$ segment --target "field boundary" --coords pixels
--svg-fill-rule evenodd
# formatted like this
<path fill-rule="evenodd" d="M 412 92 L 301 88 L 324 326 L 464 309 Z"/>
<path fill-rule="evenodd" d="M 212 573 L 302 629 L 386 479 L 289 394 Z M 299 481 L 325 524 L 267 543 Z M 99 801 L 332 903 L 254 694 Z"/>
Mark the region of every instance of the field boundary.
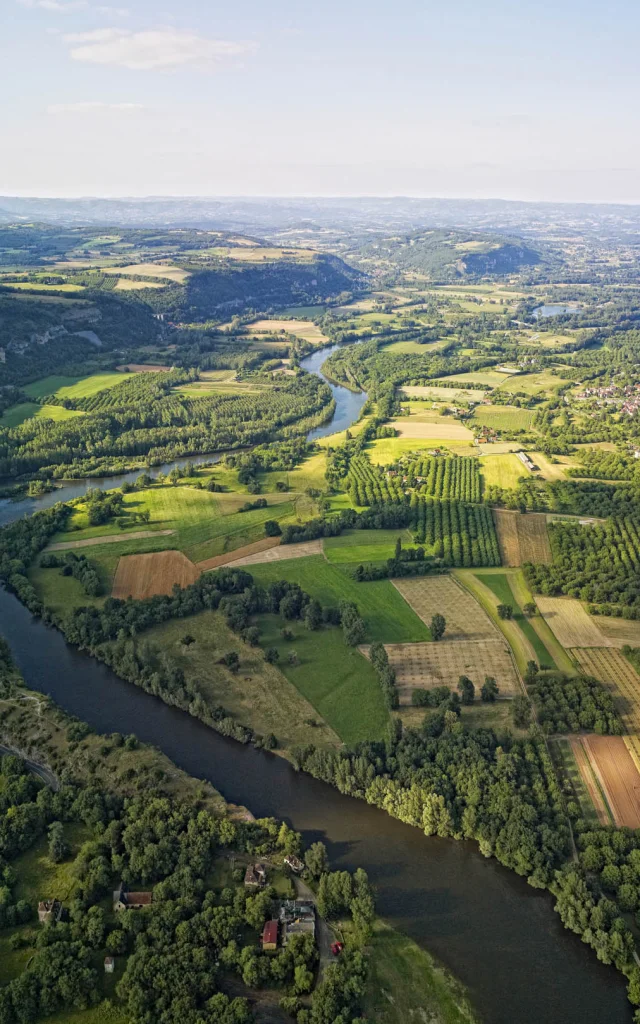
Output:
<path fill-rule="evenodd" d="M 172 529 L 167 529 L 158 531 L 151 531 L 151 530 L 109 535 L 72 541 L 57 542 L 49 546 L 44 550 L 48 551 L 66 550 L 134 540 L 173 535 L 176 531 Z"/>

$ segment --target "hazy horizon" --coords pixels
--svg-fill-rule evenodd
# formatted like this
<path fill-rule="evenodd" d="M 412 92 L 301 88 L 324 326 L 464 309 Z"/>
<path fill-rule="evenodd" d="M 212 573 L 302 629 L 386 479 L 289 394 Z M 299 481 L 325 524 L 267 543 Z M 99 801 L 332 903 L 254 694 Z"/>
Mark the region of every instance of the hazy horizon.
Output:
<path fill-rule="evenodd" d="M 244 0 L 215 9 L 192 0 L 168 0 L 160 10 L 149 0 L 117 0 L 117 6 L 89 0 L 5 0 L 2 16 L 0 79 L 13 99 L 0 113 L 4 152 L 0 178 L 1 195 L 62 198 L 223 197 L 396 197 L 639 204 L 640 200 L 640 80 L 636 70 L 640 7 L 629 0 L 612 0 L 604 14 L 596 0 L 544 0 L 514 5 L 504 0 L 461 0 L 455 5 L 398 0 L 392 12 L 379 0 L 327 0 L 320 9 L 282 0 L 266 5 Z"/>

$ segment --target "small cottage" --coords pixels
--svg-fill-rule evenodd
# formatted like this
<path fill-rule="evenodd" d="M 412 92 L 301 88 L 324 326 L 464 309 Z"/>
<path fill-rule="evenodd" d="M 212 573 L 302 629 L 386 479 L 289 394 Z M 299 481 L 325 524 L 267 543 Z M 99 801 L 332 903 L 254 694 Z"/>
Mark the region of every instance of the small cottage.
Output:
<path fill-rule="evenodd" d="M 104 972 L 110 974 L 114 973 L 115 965 L 115 958 L 112 956 L 106 956 L 104 959 Z"/>
<path fill-rule="evenodd" d="M 61 919 L 63 908 L 62 903 L 56 899 L 47 899 L 49 900 L 40 901 L 38 905 L 38 914 L 39 922 L 44 924 L 51 923 L 58 923 Z"/>
<path fill-rule="evenodd" d="M 266 886 L 267 875 L 265 866 L 259 863 L 247 866 L 245 874 L 244 884 L 246 889 L 258 889 Z"/>

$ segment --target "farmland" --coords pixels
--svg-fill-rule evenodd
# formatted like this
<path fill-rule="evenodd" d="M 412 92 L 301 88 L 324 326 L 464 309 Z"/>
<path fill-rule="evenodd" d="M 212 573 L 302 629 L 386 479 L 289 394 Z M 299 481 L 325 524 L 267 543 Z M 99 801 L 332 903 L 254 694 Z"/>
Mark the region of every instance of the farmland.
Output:
<path fill-rule="evenodd" d="M 535 598 L 536 603 L 546 621 L 560 643 L 567 649 L 578 647 L 598 647 L 617 646 L 614 642 L 606 638 L 597 626 L 597 620 L 588 615 L 582 604 L 576 599 L 561 597 L 550 597 L 537 594 Z"/>
<path fill-rule="evenodd" d="M 529 471 L 515 454 L 506 453 L 493 455 L 483 455 L 480 461 L 481 471 L 485 489 L 490 486 L 495 486 L 507 489 L 517 488 L 520 479 L 530 475 Z"/>
<path fill-rule="evenodd" d="M 491 406 L 480 405 L 474 411 L 472 424 L 491 428 L 497 431 L 507 431 L 528 430 L 532 424 L 533 414 L 530 410 L 509 406 L 499 405 Z"/>
<path fill-rule="evenodd" d="M 384 644 L 390 663 L 396 673 L 396 683 L 401 707 L 410 706 L 413 689 L 430 689 L 445 685 L 456 691 L 460 676 L 466 675 L 473 681 L 478 692 L 487 675 L 494 677 L 498 683 L 501 697 L 514 697 L 520 692 L 520 686 L 508 646 L 503 639 L 493 634 L 491 638 L 476 640 L 442 640 L 437 643 Z"/>
<path fill-rule="evenodd" d="M 89 397 L 103 390 L 121 383 L 134 375 L 129 373 L 106 372 L 98 374 L 93 374 L 87 377 L 70 378 L 62 376 L 50 376 L 26 385 L 23 389 L 31 398 L 38 399 L 50 395 L 54 395 L 60 399 L 77 399 Z"/>
<path fill-rule="evenodd" d="M 270 334 L 287 334 L 302 338 L 312 344 L 317 345 L 327 344 L 328 340 L 316 323 L 308 320 L 265 319 L 253 322 L 249 325 L 248 329 L 251 335 Z"/>
<path fill-rule="evenodd" d="M 605 736 L 589 736 L 584 739 L 583 744 L 602 790 L 617 825 L 634 829 L 640 827 L 640 775 L 621 737 Z"/>
<path fill-rule="evenodd" d="M 102 268 L 102 272 L 106 274 L 114 274 L 120 276 L 133 276 L 161 278 L 173 282 L 181 284 L 185 282 L 189 277 L 189 273 L 180 267 L 160 264 L 158 263 L 141 263 L 132 265 L 113 267 L 106 267 Z"/>
<path fill-rule="evenodd" d="M 514 612 L 512 620 L 519 628 L 535 653 L 535 659 L 540 666 L 556 667 L 553 656 L 529 619 L 524 615 L 518 599 L 511 585 L 512 576 L 500 573 L 486 573 L 478 577 L 482 583 L 492 591 L 500 604 L 512 606 Z"/>
<path fill-rule="evenodd" d="M 446 575 L 413 579 L 399 579 L 394 581 L 394 586 L 425 624 L 429 625 L 434 614 L 443 614 L 447 625 L 445 636 L 447 640 L 482 640 L 496 638 L 499 633 L 485 612 L 474 598 L 457 584 L 452 577 Z"/>
<path fill-rule="evenodd" d="M 199 570 L 181 552 L 173 551 L 124 556 L 119 561 L 112 588 L 112 596 L 121 599 L 132 597 L 136 599 L 144 599 L 160 594 L 171 595 L 174 584 L 184 588 L 194 582 L 199 577 Z"/>
<path fill-rule="evenodd" d="M 584 649 L 574 649 L 571 653 L 586 673 L 595 677 L 605 684 L 612 691 L 618 712 L 629 735 L 640 736 L 640 675 L 620 651 L 614 648 L 586 648 Z"/>
<path fill-rule="evenodd" d="M 417 411 L 412 407 L 410 414 L 391 421 L 390 426 L 396 430 L 400 439 L 405 440 L 453 441 L 469 443 L 473 440 L 473 434 L 468 428 L 459 423 L 452 422 L 451 418 L 431 413 Z"/>
<path fill-rule="evenodd" d="M 545 516 L 537 513 L 525 514 L 504 510 L 494 509 L 493 512 L 503 564 L 507 566 L 519 566 L 526 562 L 549 564 L 552 558 L 548 536 Z"/>
<path fill-rule="evenodd" d="M 391 643 L 428 640 L 430 635 L 427 628 L 388 580 L 363 583 L 356 583 L 336 566 L 330 564 L 319 556 L 269 564 L 255 565 L 250 570 L 257 582 L 265 584 L 283 579 L 298 584 L 301 588 L 325 606 L 336 606 L 340 600 L 355 601 L 367 627 L 367 642 L 379 641 Z"/>
<path fill-rule="evenodd" d="M 393 557 L 398 537 L 405 546 L 412 543 L 412 536 L 407 530 L 399 529 L 397 530 L 349 530 L 336 537 L 329 537 L 324 540 L 324 551 L 326 559 L 331 563 L 337 564 L 348 563 L 357 563 L 383 561 Z"/>

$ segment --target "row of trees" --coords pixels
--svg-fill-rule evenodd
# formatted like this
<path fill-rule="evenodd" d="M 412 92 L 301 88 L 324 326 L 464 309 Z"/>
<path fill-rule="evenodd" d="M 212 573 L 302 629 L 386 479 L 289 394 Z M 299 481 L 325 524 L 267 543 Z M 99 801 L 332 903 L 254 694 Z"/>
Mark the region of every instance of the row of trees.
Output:
<path fill-rule="evenodd" d="M 481 478 L 479 461 L 473 458 L 441 456 L 432 456 L 413 459 L 406 464 L 399 463 L 392 469 L 400 475 L 406 487 L 439 499 L 455 499 L 478 504 L 481 499 Z"/>

